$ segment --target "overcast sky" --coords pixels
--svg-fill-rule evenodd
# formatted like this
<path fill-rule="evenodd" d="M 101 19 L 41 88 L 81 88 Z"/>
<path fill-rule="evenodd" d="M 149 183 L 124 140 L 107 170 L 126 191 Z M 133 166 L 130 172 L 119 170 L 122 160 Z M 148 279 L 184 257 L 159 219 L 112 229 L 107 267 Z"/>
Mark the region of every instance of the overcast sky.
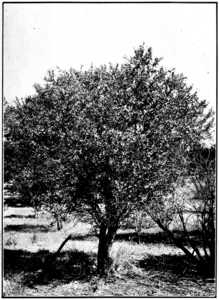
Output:
<path fill-rule="evenodd" d="M 41 83 L 48 69 L 59 67 L 63 69 L 78 68 L 83 64 L 85 69 L 93 63 L 96 67 L 103 63 L 120 63 L 124 61 L 122 57 L 132 55 L 134 49 L 144 42 L 147 47 L 152 47 L 154 56 L 163 57 L 162 66 L 169 68 L 175 68 L 178 73 L 183 73 L 188 79 L 188 85 L 192 84 L 197 91 L 200 99 L 206 99 L 215 110 L 216 106 L 216 4 L 211 3 L 203 4 L 180 3 L 170 4 L 142 3 L 122 4 L 54 4 L 33 4 L 4 4 L 4 95 L 8 101 L 13 101 L 16 96 L 20 98 L 34 93 L 33 83 Z"/>

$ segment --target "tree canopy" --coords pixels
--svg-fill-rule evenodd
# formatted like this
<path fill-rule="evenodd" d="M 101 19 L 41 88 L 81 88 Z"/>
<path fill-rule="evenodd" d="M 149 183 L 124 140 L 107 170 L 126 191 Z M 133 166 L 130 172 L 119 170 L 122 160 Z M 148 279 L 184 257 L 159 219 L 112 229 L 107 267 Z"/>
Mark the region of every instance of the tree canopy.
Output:
<path fill-rule="evenodd" d="M 17 100 L 14 106 L 7 106 L 5 110 L 5 180 L 11 181 L 15 190 L 30 201 L 31 205 L 42 206 L 52 209 L 57 204 L 67 212 L 79 211 L 90 215 L 99 231 L 99 272 L 104 273 L 109 262 L 107 254 L 116 232 L 123 219 L 127 217 L 133 209 L 140 207 L 151 200 L 150 193 L 156 191 L 156 199 L 168 193 L 174 188 L 174 184 L 186 167 L 183 158 L 185 154 L 208 135 L 213 123 L 213 111 L 205 112 L 207 107 L 206 101 L 199 101 L 198 97 L 186 83 L 186 78 L 181 74 L 176 74 L 174 70 L 166 70 L 160 66 L 160 59 L 152 57 L 152 49 L 141 46 L 123 64 L 95 67 L 91 67 L 87 70 L 70 69 L 70 71 L 54 70 L 48 72 L 44 85 L 35 84 L 36 93 L 22 101 Z"/>

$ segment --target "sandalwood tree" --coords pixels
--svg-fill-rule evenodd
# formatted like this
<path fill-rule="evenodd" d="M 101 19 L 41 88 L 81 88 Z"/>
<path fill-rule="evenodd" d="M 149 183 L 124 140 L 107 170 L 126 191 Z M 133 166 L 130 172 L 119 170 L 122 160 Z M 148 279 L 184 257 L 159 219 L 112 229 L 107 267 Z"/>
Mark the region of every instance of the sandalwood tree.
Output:
<path fill-rule="evenodd" d="M 160 59 L 153 58 L 151 49 L 140 46 L 131 57 L 126 59 L 122 65 L 93 67 L 87 70 L 49 71 L 44 85 L 35 84 L 36 93 L 22 101 L 17 100 L 14 106 L 8 106 L 5 115 L 5 173 L 15 189 L 29 200 L 31 205 L 52 209 L 58 206 L 67 213 L 76 212 L 86 214 L 92 217 L 99 236 L 97 272 L 101 275 L 106 274 L 110 262 L 109 252 L 120 224 L 134 209 L 138 209 L 148 201 L 154 200 L 147 196 L 154 188 L 162 194 L 171 190 L 181 171 L 181 157 L 175 153 L 187 151 L 188 146 L 204 138 L 212 124 L 211 113 L 203 114 L 207 105 L 205 101 L 199 101 L 198 97 L 186 83 L 186 79 L 180 74 L 176 74 L 174 70 L 166 70 L 160 66 Z"/>

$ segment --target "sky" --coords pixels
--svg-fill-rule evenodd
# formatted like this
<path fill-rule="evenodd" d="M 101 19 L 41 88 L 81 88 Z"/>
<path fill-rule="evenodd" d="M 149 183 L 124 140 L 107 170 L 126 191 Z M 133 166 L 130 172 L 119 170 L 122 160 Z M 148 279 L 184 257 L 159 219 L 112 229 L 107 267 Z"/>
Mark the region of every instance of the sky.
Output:
<path fill-rule="evenodd" d="M 4 7 L 3 74 L 3 94 L 7 101 L 12 102 L 16 97 L 23 98 L 34 93 L 33 84 L 38 83 L 43 83 L 43 79 L 49 69 L 59 68 L 68 70 L 72 67 L 78 69 L 82 64 L 86 70 L 91 64 L 95 66 L 110 62 L 114 64 L 124 62 L 124 56 L 131 56 L 136 48 L 144 43 L 146 47 L 152 47 L 154 56 L 163 58 L 161 64 L 167 68 L 175 68 L 177 73 L 182 73 L 187 79 L 188 85 L 193 85 L 193 89 L 198 92 L 199 100 L 207 100 L 209 106 L 216 110 L 216 3 L 193 3 L 162 3 L 100 4 L 73 3 L 69 4 L 21 3 L 5 3 Z"/>

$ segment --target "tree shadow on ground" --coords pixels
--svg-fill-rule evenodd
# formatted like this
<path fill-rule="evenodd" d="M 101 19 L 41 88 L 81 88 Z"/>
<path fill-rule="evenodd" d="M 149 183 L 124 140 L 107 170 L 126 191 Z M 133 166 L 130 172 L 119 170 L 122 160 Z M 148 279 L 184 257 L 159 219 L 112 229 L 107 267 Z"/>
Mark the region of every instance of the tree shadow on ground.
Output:
<path fill-rule="evenodd" d="M 94 241 L 92 240 L 97 240 L 98 238 L 96 235 L 92 234 L 84 234 L 78 235 L 78 234 L 76 235 L 72 235 L 71 240 L 73 241 L 74 239 L 74 241 L 78 240 L 82 241 L 87 240 L 92 241 L 90 240 Z"/>
<path fill-rule="evenodd" d="M 18 197 L 4 197 L 4 205 L 10 207 L 18 208 L 25 207 L 29 207 L 29 202 L 31 201 L 23 201 Z"/>
<path fill-rule="evenodd" d="M 4 274 L 5 278 L 11 278 L 15 276 L 22 274 L 22 283 L 27 286 L 39 284 L 47 285 L 47 284 L 55 282 L 64 283 L 68 283 L 74 280 L 88 280 L 95 271 L 95 255 L 92 253 L 88 254 L 77 250 L 65 251 L 61 252 L 55 259 L 54 254 L 46 250 L 41 250 L 35 253 L 27 251 L 21 250 L 14 250 L 4 249 Z"/>
<path fill-rule="evenodd" d="M 146 243 L 160 244 L 160 243 L 168 245 L 174 245 L 173 241 L 170 238 L 166 233 L 162 231 L 159 231 L 154 233 L 150 233 L 142 232 L 140 236 L 140 242 L 143 243 L 148 244 Z M 122 241 L 128 241 L 132 242 L 137 243 L 138 239 L 137 233 L 133 232 L 122 232 L 124 233 L 120 233 L 116 234 L 116 236 L 115 240 Z M 201 245 L 200 232 L 196 231 L 192 231 L 188 234 L 190 234 L 190 238 L 195 242 L 197 246 Z M 183 243 L 181 244 L 187 245 L 187 243 L 184 236 L 182 231 L 176 230 L 173 231 L 175 238 L 179 241 Z"/>
<path fill-rule="evenodd" d="M 6 225 L 4 229 L 4 232 L 8 232 L 13 231 L 25 233 L 24 232 L 28 233 L 27 232 L 33 233 L 34 232 L 48 232 L 55 231 L 48 225 L 41 225 L 25 224 L 22 224 L 18 225 Z"/>
<path fill-rule="evenodd" d="M 186 255 L 163 255 L 165 254 L 157 256 L 153 255 L 149 255 L 143 259 L 138 262 L 138 266 L 142 269 L 147 272 L 151 271 L 160 272 L 164 272 L 169 275 L 168 278 L 174 277 L 178 279 L 181 277 L 185 277 L 202 278 L 215 278 L 215 270 L 207 266 L 203 268 L 191 262 Z"/>
<path fill-rule="evenodd" d="M 4 218 L 17 218 L 21 219 L 26 218 L 36 219 L 35 215 L 18 215 L 12 214 L 10 215 L 4 216 Z"/>
<path fill-rule="evenodd" d="M 150 233 L 143 233 L 145 232 L 141 233 L 140 238 L 141 243 L 161 243 L 168 244 L 172 243 L 169 238 L 168 238 L 164 232 Z M 126 241 L 135 242 L 135 244 L 138 240 L 138 237 L 136 233 L 134 232 L 123 232 L 125 233 L 120 233 L 116 234 L 116 236 L 115 240 L 122 241 Z"/>

